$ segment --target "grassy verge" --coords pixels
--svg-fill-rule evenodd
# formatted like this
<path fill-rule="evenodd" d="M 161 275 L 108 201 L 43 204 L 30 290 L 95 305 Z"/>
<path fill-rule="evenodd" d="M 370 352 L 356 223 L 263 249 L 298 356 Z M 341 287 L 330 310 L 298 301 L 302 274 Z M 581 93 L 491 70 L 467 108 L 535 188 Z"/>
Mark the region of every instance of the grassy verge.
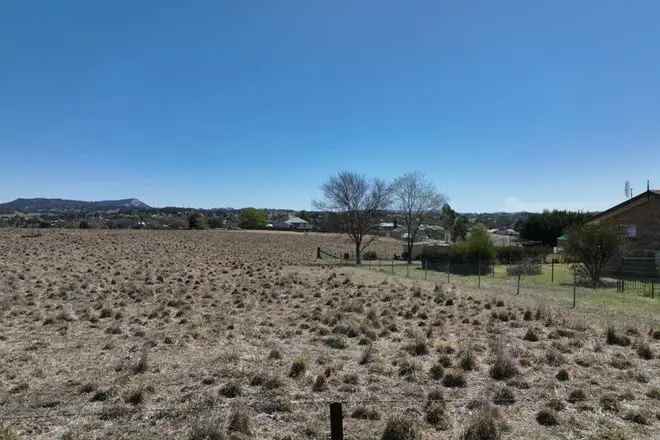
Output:
<path fill-rule="evenodd" d="M 490 289 L 515 295 L 520 291 L 520 295 L 553 305 L 573 307 L 573 273 L 567 264 L 556 264 L 553 271 L 551 264 L 544 265 L 542 274 L 521 277 L 519 290 L 517 277 L 508 275 L 504 265 L 497 265 L 493 274 L 479 276 L 450 274 L 448 279 L 446 272 L 424 271 L 418 261 L 409 266 L 399 262 L 394 263 L 376 261 L 363 263 L 362 269 L 381 272 L 395 276 L 440 283 L 445 283 L 449 280 L 457 285 L 472 288 Z M 576 309 L 596 311 L 602 314 L 621 314 L 633 318 L 655 319 L 660 313 L 660 284 L 655 286 L 655 297 L 651 299 L 649 288 L 627 289 L 625 293 L 617 292 L 615 286 L 595 289 L 577 285 L 575 291 Z"/>

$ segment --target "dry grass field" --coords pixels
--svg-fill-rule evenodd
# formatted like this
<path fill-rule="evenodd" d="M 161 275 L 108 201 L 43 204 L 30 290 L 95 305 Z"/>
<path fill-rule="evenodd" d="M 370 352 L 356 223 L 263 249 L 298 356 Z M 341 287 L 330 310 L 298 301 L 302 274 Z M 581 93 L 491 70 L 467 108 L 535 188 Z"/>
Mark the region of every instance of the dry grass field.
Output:
<path fill-rule="evenodd" d="M 660 327 L 614 319 L 605 326 L 601 317 L 551 307 L 501 293 L 448 284 L 409 280 L 354 268 L 317 265 L 316 247 L 348 246 L 344 239 L 335 235 L 208 231 L 48 231 L 35 236 L 22 231 L 0 231 L 0 439 L 305 439 L 328 439 L 330 401 L 344 401 L 345 438 L 396 440 L 429 439 L 660 439 Z M 375 251 L 385 254 L 399 253 L 396 242 L 380 242 Z"/>

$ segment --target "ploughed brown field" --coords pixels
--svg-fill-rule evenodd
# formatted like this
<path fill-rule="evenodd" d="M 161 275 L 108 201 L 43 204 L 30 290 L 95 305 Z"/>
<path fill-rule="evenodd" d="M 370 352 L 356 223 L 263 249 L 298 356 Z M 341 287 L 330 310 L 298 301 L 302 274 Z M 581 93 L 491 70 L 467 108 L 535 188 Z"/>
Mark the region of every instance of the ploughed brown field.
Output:
<path fill-rule="evenodd" d="M 507 293 L 407 280 L 358 268 L 321 265 L 316 261 L 316 247 L 351 249 L 345 238 L 337 235 L 219 231 L 50 231 L 38 233 L 0 230 L 0 439 L 327 439 L 329 434 L 329 402 L 343 402 L 345 439 L 645 439 L 660 438 L 660 329 L 646 324 L 613 321 L 606 326 L 599 317 L 522 301 Z M 387 240 L 374 245 L 379 256 L 400 253 L 398 243 Z"/>

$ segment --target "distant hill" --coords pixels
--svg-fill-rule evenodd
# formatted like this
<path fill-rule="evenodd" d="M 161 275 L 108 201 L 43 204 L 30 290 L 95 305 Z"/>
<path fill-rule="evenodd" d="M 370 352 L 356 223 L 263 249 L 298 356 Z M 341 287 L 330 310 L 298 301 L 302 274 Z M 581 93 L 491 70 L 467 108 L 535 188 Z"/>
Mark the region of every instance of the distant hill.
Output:
<path fill-rule="evenodd" d="M 80 211 L 101 211 L 118 210 L 141 209 L 151 209 L 148 205 L 137 199 L 133 198 L 129 199 L 102 201 L 81 201 L 60 199 L 42 198 L 34 198 L 28 199 L 20 198 L 11 202 L 0 204 L 0 212 L 15 212 L 30 213 L 53 212 Z"/>

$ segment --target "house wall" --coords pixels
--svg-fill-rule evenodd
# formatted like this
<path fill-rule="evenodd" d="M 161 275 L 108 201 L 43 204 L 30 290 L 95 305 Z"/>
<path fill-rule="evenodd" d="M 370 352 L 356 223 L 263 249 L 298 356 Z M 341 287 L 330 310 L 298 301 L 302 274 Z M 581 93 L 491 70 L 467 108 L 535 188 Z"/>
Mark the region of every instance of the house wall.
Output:
<path fill-rule="evenodd" d="M 630 239 L 630 249 L 635 250 L 660 251 L 660 197 L 652 196 L 649 200 L 621 212 L 612 214 L 598 222 L 616 225 L 635 225 L 637 237 Z"/>

